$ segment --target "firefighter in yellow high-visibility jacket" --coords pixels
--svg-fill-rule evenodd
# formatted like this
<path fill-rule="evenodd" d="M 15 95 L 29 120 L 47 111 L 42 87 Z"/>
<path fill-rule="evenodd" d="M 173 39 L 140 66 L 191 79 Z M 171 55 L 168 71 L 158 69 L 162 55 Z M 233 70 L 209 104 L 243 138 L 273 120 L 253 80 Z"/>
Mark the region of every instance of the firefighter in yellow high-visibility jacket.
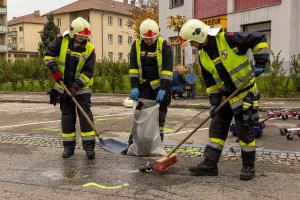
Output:
<path fill-rule="evenodd" d="M 209 129 L 209 141 L 205 149 L 204 157 L 204 161 L 196 166 L 188 168 L 192 175 L 201 176 L 218 176 L 218 168 L 217 164 L 227 137 L 230 124 L 233 117 L 235 118 L 241 151 L 243 168 L 240 175 L 240 180 L 252 180 L 255 176 L 255 166 L 256 142 L 252 130 L 253 125 L 258 121 L 258 108 L 259 92 L 253 75 L 258 76 L 264 72 L 266 66 L 269 61 L 269 46 L 264 34 L 257 32 L 252 33 L 238 32 L 222 32 L 221 28 L 209 27 L 201 21 L 196 19 L 193 19 L 186 22 L 181 29 L 180 36 L 183 41 L 190 42 L 192 46 L 199 50 L 199 60 L 203 77 L 207 90 L 211 106 L 209 110 L 212 115 L 215 109 L 221 102 L 223 97 L 227 97 L 243 84 L 249 78 L 253 77 L 246 85 L 239 94 L 234 97 L 217 113 L 213 115 Z M 255 65 L 251 66 L 246 55 L 248 48 L 252 50 L 255 61 Z"/>
<path fill-rule="evenodd" d="M 62 156 L 63 158 L 67 158 L 73 155 L 74 153 L 76 142 L 76 131 L 75 127 L 76 119 L 76 107 L 69 97 L 65 97 L 63 88 L 59 83 L 60 80 L 65 84 L 75 98 L 80 104 L 92 121 L 93 119 L 93 115 L 90 108 L 91 106 L 91 87 L 93 84 L 93 78 L 96 56 L 94 51 L 94 47 L 89 40 L 89 36 L 91 35 L 90 24 L 85 19 L 78 17 L 71 23 L 70 30 L 65 32 L 64 34 L 55 38 L 48 47 L 44 56 L 44 60 L 47 66 L 52 71 L 52 78 L 57 82 L 55 89 L 51 90 L 50 94 L 51 102 L 55 104 L 55 97 L 60 96 L 60 107 L 62 114 L 61 122 L 62 128 L 62 133 L 64 150 Z M 86 152 L 87 157 L 90 159 L 95 159 L 95 133 L 86 121 L 81 112 L 77 109 L 78 116 L 80 121 L 81 133 L 83 148 Z"/>

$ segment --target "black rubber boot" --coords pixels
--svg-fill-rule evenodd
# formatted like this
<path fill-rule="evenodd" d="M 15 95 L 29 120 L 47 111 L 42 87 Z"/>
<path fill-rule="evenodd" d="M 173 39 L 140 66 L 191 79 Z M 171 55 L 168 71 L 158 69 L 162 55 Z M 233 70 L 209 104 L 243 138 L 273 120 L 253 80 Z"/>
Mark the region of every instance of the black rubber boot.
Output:
<path fill-rule="evenodd" d="M 255 167 L 254 165 L 250 166 L 252 165 L 243 165 L 243 167 L 240 174 L 240 180 L 249 181 L 247 180 L 252 180 L 255 176 Z"/>
<path fill-rule="evenodd" d="M 249 181 L 247 180 L 252 180 L 255 176 L 255 156 L 256 152 L 254 151 L 249 152 L 241 151 L 243 166 L 240 176 L 240 180 Z"/>
<path fill-rule="evenodd" d="M 218 176 L 218 167 L 216 162 L 211 161 L 207 159 L 206 159 L 201 163 L 200 163 L 197 165 L 188 169 L 191 173 L 191 175 L 196 176 Z"/>
<path fill-rule="evenodd" d="M 133 134 L 131 133 L 128 140 L 128 147 L 121 152 L 120 154 L 125 155 L 127 154 L 128 149 L 131 144 L 133 144 Z"/>
<path fill-rule="evenodd" d="M 164 137 L 164 133 L 162 132 L 160 132 L 161 141 L 163 142 Z"/>
<path fill-rule="evenodd" d="M 62 158 L 68 158 L 74 155 L 74 150 L 72 149 L 64 149 L 63 153 L 62 154 Z"/>
<path fill-rule="evenodd" d="M 218 168 L 217 164 L 221 155 L 222 151 L 222 150 L 214 148 L 214 147 L 207 145 L 205 149 L 204 154 L 205 160 L 201 163 L 194 167 L 190 167 L 189 170 L 192 174 L 192 175 L 199 176 L 218 176 Z"/>
<path fill-rule="evenodd" d="M 86 154 L 87 158 L 91 160 L 95 159 L 95 151 L 93 150 L 86 150 Z"/>

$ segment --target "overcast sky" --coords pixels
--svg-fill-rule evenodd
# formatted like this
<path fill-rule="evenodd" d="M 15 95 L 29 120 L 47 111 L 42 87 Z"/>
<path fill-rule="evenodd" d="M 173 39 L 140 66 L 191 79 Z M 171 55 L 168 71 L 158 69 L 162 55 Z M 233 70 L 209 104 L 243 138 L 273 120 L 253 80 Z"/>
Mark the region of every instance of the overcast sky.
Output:
<path fill-rule="evenodd" d="M 41 14 L 44 14 L 52 10 L 54 10 L 70 3 L 77 1 L 78 0 L 7 0 L 8 18 L 8 20 L 13 19 L 11 18 L 21 16 L 32 13 L 36 10 L 40 10 Z M 122 0 L 117 0 L 120 1 Z"/>

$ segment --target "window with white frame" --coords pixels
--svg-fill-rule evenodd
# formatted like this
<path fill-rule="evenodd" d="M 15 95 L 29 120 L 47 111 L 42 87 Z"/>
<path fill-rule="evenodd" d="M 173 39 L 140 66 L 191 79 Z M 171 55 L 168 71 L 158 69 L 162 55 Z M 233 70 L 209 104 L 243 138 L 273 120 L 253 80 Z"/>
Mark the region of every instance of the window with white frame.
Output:
<path fill-rule="evenodd" d="M 170 3 L 169 8 L 173 8 L 183 6 L 184 4 L 184 0 L 169 0 Z"/>
<path fill-rule="evenodd" d="M 123 25 L 123 23 L 122 18 L 118 18 L 118 27 L 122 27 Z"/>
<path fill-rule="evenodd" d="M 123 36 L 122 35 L 118 35 L 118 44 L 123 44 Z"/>
<path fill-rule="evenodd" d="M 112 16 L 108 16 L 108 25 L 111 26 L 113 25 L 113 17 Z"/>
<path fill-rule="evenodd" d="M 57 26 L 60 27 L 61 25 L 61 18 L 57 18 Z"/>
<path fill-rule="evenodd" d="M 118 54 L 118 60 L 121 60 L 119 61 L 123 60 L 123 54 L 124 53 L 120 52 Z"/>
<path fill-rule="evenodd" d="M 128 19 L 126 26 L 127 24 L 128 28 L 132 28 L 133 24 L 133 21 L 129 19 L 129 21 Z"/>
<path fill-rule="evenodd" d="M 113 52 L 108 52 L 108 59 L 113 60 Z"/>
<path fill-rule="evenodd" d="M 128 36 L 128 44 L 131 45 L 132 43 L 132 36 Z"/>
<path fill-rule="evenodd" d="M 113 35 L 112 34 L 108 34 L 108 43 L 111 44 L 113 43 Z"/>

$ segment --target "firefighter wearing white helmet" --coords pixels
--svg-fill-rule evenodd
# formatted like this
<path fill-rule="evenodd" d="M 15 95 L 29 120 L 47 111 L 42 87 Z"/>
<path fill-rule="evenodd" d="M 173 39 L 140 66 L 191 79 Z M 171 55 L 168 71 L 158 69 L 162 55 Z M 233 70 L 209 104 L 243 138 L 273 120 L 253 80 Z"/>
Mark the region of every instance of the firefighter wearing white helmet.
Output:
<path fill-rule="evenodd" d="M 159 28 L 158 24 L 153 20 L 151 19 L 147 19 L 143 21 L 140 26 L 140 36 L 143 38 L 153 38 L 158 37 L 159 33 Z"/>
<path fill-rule="evenodd" d="M 90 26 L 89 22 L 87 22 L 84 18 L 80 17 L 79 17 L 72 21 L 69 32 L 71 38 L 74 38 L 74 35 L 89 36 L 91 35 Z"/>
<path fill-rule="evenodd" d="M 269 46 L 264 34 L 257 32 L 252 33 L 240 32 L 222 32 L 219 28 L 206 26 L 201 20 L 193 19 L 186 22 L 182 27 L 179 34 L 184 43 L 190 42 L 192 46 L 199 50 L 199 62 L 201 66 L 201 71 L 207 90 L 211 106 L 209 111 L 212 118 L 209 130 L 209 142 L 206 146 L 204 156 L 205 158 L 203 162 L 194 167 L 190 167 L 189 170 L 193 175 L 200 176 L 218 176 L 218 162 L 227 137 L 228 131 L 232 119 L 234 116 L 241 151 L 243 168 L 240 175 L 240 180 L 252 180 L 255 176 L 255 154 L 256 144 L 254 135 L 252 129 L 257 122 L 259 117 L 258 112 L 258 106 L 259 94 L 255 80 L 253 75 L 258 76 L 264 72 L 265 67 L 269 60 Z M 221 109 L 216 113 L 213 111 L 221 104 L 222 98 L 230 96 L 234 91 L 242 85 L 244 81 L 251 79 L 244 87 L 239 94 L 234 97 Z M 255 66 L 250 66 L 246 53 L 248 49 L 252 50 L 255 62 Z"/>
<path fill-rule="evenodd" d="M 91 34 L 90 25 L 86 20 L 81 17 L 78 17 L 72 22 L 69 30 L 62 35 L 56 37 L 48 46 L 44 55 L 44 59 L 46 66 L 52 71 L 52 77 L 56 82 L 55 89 L 50 90 L 50 103 L 55 104 L 60 101 L 62 131 L 62 135 L 64 150 L 62 156 L 63 158 L 67 158 L 75 154 L 74 153 L 76 142 L 76 131 L 75 127 L 76 117 L 75 106 L 69 98 L 64 98 L 64 92 L 63 87 L 58 83 L 61 81 L 65 84 L 72 94 L 87 113 L 91 120 L 93 120 L 93 115 L 90 108 L 91 100 L 91 89 L 93 82 L 94 67 L 96 58 L 94 51 L 94 47 L 91 43 L 88 38 Z M 94 159 L 95 155 L 95 133 L 86 121 L 81 113 L 79 111 L 78 113 L 80 124 L 83 148 L 86 152 L 88 159 Z"/>
<path fill-rule="evenodd" d="M 132 89 L 131 88 L 130 98 L 136 101 L 140 98 L 155 100 L 160 104 L 159 113 L 159 122 L 161 139 L 163 140 L 164 126 L 168 107 L 171 101 L 171 83 L 173 75 L 173 53 L 170 44 L 159 35 L 159 29 L 158 25 L 154 20 L 146 19 L 140 24 L 140 37 L 136 39 L 132 46 L 130 54 L 130 67 L 129 72 L 131 85 Z M 132 134 L 129 140 L 129 144 L 132 144 Z"/>

